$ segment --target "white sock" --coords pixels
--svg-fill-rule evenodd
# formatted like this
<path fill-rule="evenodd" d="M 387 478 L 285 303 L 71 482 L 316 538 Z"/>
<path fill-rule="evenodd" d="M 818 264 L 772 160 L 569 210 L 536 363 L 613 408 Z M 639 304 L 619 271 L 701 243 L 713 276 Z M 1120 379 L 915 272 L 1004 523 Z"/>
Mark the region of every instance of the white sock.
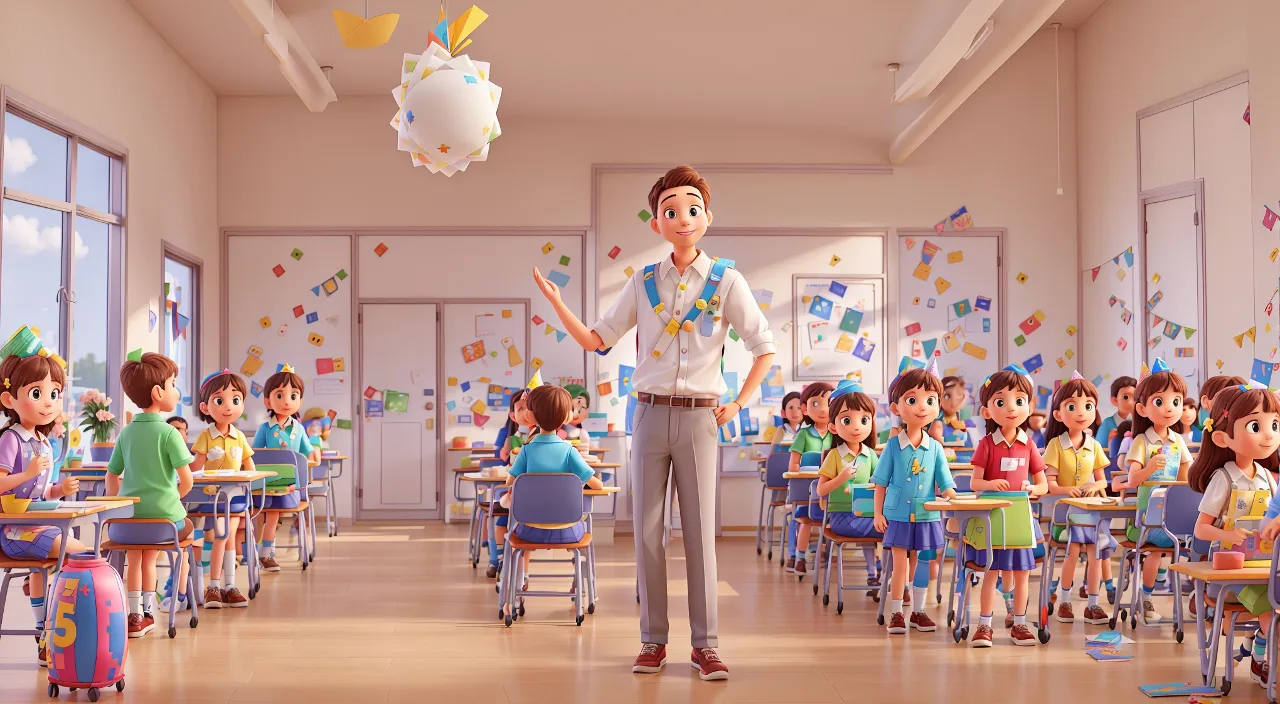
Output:
<path fill-rule="evenodd" d="M 891 600 L 891 614 L 902 613 L 903 607 L 903 600 Z"/>
<path fill-rule="evenodd" d="M 926 604 L 928 587 L 912 587 L 912 594 L 914 611 L 918 613 L 922 613 Z"/>
<path fill-rule="evenodd" d="M 143 613 L 148 614 L 155 612 L 156 599 L 156 595 L 154 591 L 142 592 Z"/>
<path fill-rule="evenodd" d="M 235 587 L 236 566 L 237 566 L 234 551 L 229 550 L 224 553 L 223 566 L 223 579 L 227 589 L 231 589 Z"/>
<path fill-rule="evenodd" d="M 1098 606 L 1099 596 L 1097 593 L 1088 595 L 1088 607 L 1094 607 Z"/>
<path fill-rule="evenodd" d="M 1026 624 L 1026 615 L 1025 614 L 1021 615 L 1014 615 L 1014 626 L 1020 626 L 1018 625 L 1025 626 Z"/>
<path fill-rule="evenodd" d="M 220 589 L 221 587 L 221 579 L 214 579 L 210 578 L 207 582 L 207 588 Z"/>
<path fill-rule="evenodd" d="M 980 615 L 980 620 L 979 625 L 984 626 L 991 627 L 993 616 L 989 614 L 987 615 Z"/>
<path fill-rule="evenodd" d="M 1058 594 L 1058 598 L 1059 602 L 1070 604 L 1071 599 L 1072 585 L 1060 583 Z"/>
<path fill-rule="evenodd" d="M 129 614 L 141 614 L 142 612 L 141 606 L 142 596 L 142 591 L 129 591 L 127 595 Z"/>

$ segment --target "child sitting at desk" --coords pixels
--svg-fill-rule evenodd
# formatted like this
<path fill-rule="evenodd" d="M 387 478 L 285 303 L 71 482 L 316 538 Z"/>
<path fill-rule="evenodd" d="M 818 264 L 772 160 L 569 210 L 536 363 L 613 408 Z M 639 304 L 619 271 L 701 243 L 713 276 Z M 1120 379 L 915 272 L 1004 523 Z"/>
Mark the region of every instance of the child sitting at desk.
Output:
<path fill-rule="evenodd" d="M 814 382 L 804 388 L 801 398 L 807 423 L 797 434 L 790 448 L 789 472 L 793 473 L 801 471 L 803 457 L 807 453 L 825 453 L 832 445 L 834 437 L 829 424 L 828 398 L 835 387 L 825 382 Z M 793 556 L 788 558 L 786 565 L 787 570 L 802 575 L 807 571 L 805 562 L 811 530 L 809 525 L 791 520 L 791 545 L 795 551 Z M 808 504 L 796 504 L 793 509 L 793 519 L 808 518 Z"/>
<path fill-rule="evenodd" d="M 590 396 L 585 387 L 578 384 L 569 384 L 564 387 L 570 394 L 572 401 L 571 417 L 558 432 L 563 439 L 586 441 L 589 437 L 583 430 L 583 423 L 589 417 L 590 407 Z"/>
<path fill-rule="evenodd" d="M 507 422 L 495 441 L 498 457 L 505 462 L 510 463 L 519 455 L 522 447 L 533 436 L 535 421 L 528 407 L 527 396 L 529 389 L 521 389 L 513 394 Z M 487 536 L 488 522 L 484 522 L 481 528 L 482 541 L 487 543 L 489 551 L 489 564 L 486 569 L 486 576 L 491 579 L 496 577 L 499 571 L 499 546 L 504 543 L 508 520 L 508 516 L 504 514 L 496 517 L 495 522 L 496 527 L 494 536 Z"/>
<path fill-rule="evenodd" d="M 1189 472 L 1189 483 L 1192 489 L 1203 494 L 1194 533 L 1196 538 L 1220 543 L 1224 550 L 1250 539 L 1252 532 L 1234 524 L 1239 519 L 1258 517 L 1258 507 L 1270 504 L 1266 511 L 1268 518 L 1280 513 L 1275 482 L 1271 475 L 1280 465 L 1276 455 L 1280 445 L 1280 401 L 1264 387 L 1246 387 L 1232 386 L 1217 392 L 1206 432 L 1208 436 Z M 1272 607 L 1268 600 L 1266 584 L 1247 587 L 1227 601 L 1237 601 L 1258 618 L 1260 633 L 1254 640 L 1251 677 L 1265 687 L 1268 675 L 1265 654 Z M 1280 529 L 1280 520 L 1270 520 L 1260 534 L 1263 540 L 1274 540 Z"/>
<path fill-rule="evenodd" d="M 225 369 L 209 375 L 203 380 L 199 392 L 198 417 L 210 425 L 198 436 L 192 448 L 195 458 L 191 465 L 193 470 L 224 471 L 254 471 L 253 452 L 244 433 L 232 424 L 244 414 L 244 401 L 247 389 L 244 379 Z M 248 607 L 248 600 L 235 586 L 237 533 L 240 527 L 241 516 L 247 507 L 246 498 L 238 497 L 230 501 L 227 509 L 230 515 L 224 539 L 216 536 L 216 525 L 210 529 L 214 536 L 210 559 L 210 576 L 204 596 L 204 606 L 211 609 Z M 213 503 L 199 506 L 200 513 L 217 513 L 219 509 Z"/>
<path fill-rule="evenodd" d="M 598 489 L 602 487 L 601 481 L 575 448 L 556 434 L 572 415 L 572 403 L 569 392 L 558 386 L 542 385 L 527 394 L 527 404 L 541 432 L 532 438 L 515 459 L 507 481 L 508 488 L 513 485 L 517 477 L 525 473 L 575 473 L 588 488 Z M 530 542 L 550 544 L 577 543 L 585 534 L 585 523 L 580 522 L 569 528 L 547 529 L 518 525 L 515 530 L 515 536 Z M 524 553 L 524 573 L 528 574 L 528 553 Z M 509 501 L 514 498 L 509 491 Z"/>
<path fill-rule="evenodd" d="M 801 393 L 792 391 L 786 394 L 783 399 L 782 406 L 782 412 L 783 424 L 776 427 L 772 452 L 787 451 L 800 430 L 805 419 L 804 408 Z"/>
<path fill-rule="evenodd" d="M 130 354 L 120 373 L 121 385 L 128 398 L 143 410 L 121 431 L 108 464 L 107 496 L 138 496 L 133 513 L 134 518 L 162 518 L 176 525 L 179 541 L 190 535 L 194 528 L 180 499 L 192 489 L 194 480 L 189 466 L 193 459 L 176 428 L 164 422 L 160 413 L 172 412 L 181 396 L 176 384 L 177 365 L 167 357 L 156 353 L 141 354 L 139 350 Z M 128 605 L 128 637 L 135 638 L 144 636 L 154 628 L 156 573 L 155 563 L 159 549 L 130 552 L 127 573 Z M 109 538 L 117 543 L 136 544 L 171 544 L 175 532 L 170 525 L 115 523 L 109 526 Z M 185 592 L 188 569 L 187 561 L 183 560 L 177 582 L 179 598 Z"/>
<path fill-rule="evenodd" d="M 78 479 L 68 476 L 59 483 L 50 483 L 54 456 L 46 436 L 57 422 L 62 408 L 62 392 L 66 377 L 63 367 L 50 356 L 42 356 L 40 342 L 31 335 L 33 349 L 23 350 L 26 354 L 9 354 L 0 365 L 0 378 L 5 382 L 0 391 L 0 405 L 8 424 L 0 438 L 0 495 L 39 500 L 74 496 L 79 489 Z M 64 536 L 57 526 L 0 525 L 0 550 L 10 558 L 24 560 L 45 560 L 60 554 L 61 544 L 65 539 L 68 553 L 82 552 L 89 549 L 72 536 Z M 37 630 L 44 630 L 46 613 L 45 588 L 41 573 L 33 571 L 30 577 L 29 598 Z M 48 661 L 43 638 L 37 638 L 39 664 L 47 667 Z"/>
<path fill-rule="evenodd" d="M 1116 409 L 1116 413 L 1107 417 L 1101 421 L 1096 438 L 1107 448 L 1113 448 L 1113 437 L 1116 441 L 1123 439 L 1124 433 L 1117 428 L 1120 424 L 1127 421 L 1131 421 L 1134 408 L 1134 402 L 1137 380 L 1130 376 L 1119 376 L 1114 379 L 1110 386 L 1110 402 Z M 1118 458 L 1113 450 L 1109 457 L 1114 465 Z"/>
<path fill-rule="evenodd" d="M 181 416 L 170 416 L 165 422 L 177 429 L 184 443 L 190 443 L 188 436 L 189 427 L 185 418 Z"/>
<path fill-rule="evenodd" d="M 1199 414 L 1197 404 L 1194 398 L 1190 398 L 1184 399 L 1183 413 L 1182 420 L 1184 429 L 1183 436 L 1185 441 L 1189 443 L 1194 442 L 1199 443 L 1202 439 L 1202 429 L 1199 423 Z"/>
<path fill-rule="evenodd" d="M 827 452 L 820 469 L 817 492 L 825 500 L 829 528 L 837 535 L 856 538 L 883 537 L 874 527 L 874 496 L 870 481 L 878 462 L 875 448 L 877 437 L 874 420 L 876 404 L 855 381 L 845 380 L 839 383 L 829 398 L 830 410 L 835 436 L 831 449 Z M 867 562 L 867 586 L 880 586 L 874 545 L 863 545 L 863 554 Z M 854 499 L 855 488 L 862 488 L 866 494 L 865 498 Z"/>
<path fill-rule="evenodd" d="M 319 462 L 320 451 L 312 446 L 296 415 L 302 401 L 305 385 L 289 364 L 283 364 L 278 372 L 268 378 L 264 387 L 264 401 L 269 412 L 269 419 L 260 425 L 251 444 L 254 449 L 287 449 L 307 457 L 310 462 Z M 267 572 L 280 572 L 280 567 L 275 558 L 275 539 L 280 513 L 272 513 L 264 520 L 261 544 L 262 555 L 259 559 L 261 568 Z M 298 507 L 310 476 L 298 476 L 293 490 L 286 495 L 266 497 L 265 508 L 289 509 Z"/>
<path fill-rule="evenodd" d="M 307 434 L 309 441 L 313 448 L 323 451 L 329 449 L 328 440 L 331 433 L 331 420 L 325 411 L 317 406 L 307 410 L 302 416 L 302 424 Z"/>

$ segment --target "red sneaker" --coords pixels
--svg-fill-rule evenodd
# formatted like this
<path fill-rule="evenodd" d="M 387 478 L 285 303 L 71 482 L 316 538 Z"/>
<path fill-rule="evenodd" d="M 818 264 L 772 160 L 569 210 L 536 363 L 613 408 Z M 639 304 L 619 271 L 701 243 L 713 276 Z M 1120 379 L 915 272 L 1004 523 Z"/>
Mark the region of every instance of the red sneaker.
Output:
<path fill-rule="evenodd" d="M 913 612 L 910 616 L 909 623 L 911 627 L 921 632 L 932 632 L 936 631 L 936 625 L 925 612 Z"/>
<path fill-rule="evenodd" d="M 990 648 L 992 644 L 993 629 L 989 626 L 983 625 L 979 625 L 972 636 L 970 643 L 970 647 L 975 648 Z"/>
<path fill-rule="evenodd" d="M 154 620 L 143 615 L 143 614 L 134 613 L 128 615 L 127 625 L 129 638 L 139 638 L 144 636 L 154 628 Z"/>
<path fill-rule="evenodd" d="M 1252 680 L 1256 682 L 1265 689 L 1267 687 L 1269 675 L 1267 663 L 1256 660 L 1251 660 L 1251 670 L 1250 675 Z"/>
<path fill-rule="evenodd" d="M 729 671 L 727 667 L 720 659 L 715 649 L 711 648 L 693 648 L 691 655 L 691 666 L 698 670 L 700 679 L 707 681 L 728 679 Z"/>
<path fill-rule="evenodd" d="M 900 611 L 892 614 L 889 622 L 888 629 L 888 634 L 905 634 L 907 631 L 907 623 L 904 616 Z"/>
<path fill-rule="evenodd" d="M 651 674 L 660 672 L 666 661 L 665 645 L 659 644 L 645 643 L 633 665 L 633 673 Z"/>
<path fill-rule="evenodd" d="M 1011 639 L 1014 644 L 1020 646 L 1037 646 L 1037 641 L 1035 636 L 1025 624 L 1014 625 L 1010 632 Z"/>
<path fill-rule="evenodd" d="M 802 576 L 806 574 L 807 570 L 806 563 L 804 558 L 797 558 L 793 571 L 797 574 Z"/>

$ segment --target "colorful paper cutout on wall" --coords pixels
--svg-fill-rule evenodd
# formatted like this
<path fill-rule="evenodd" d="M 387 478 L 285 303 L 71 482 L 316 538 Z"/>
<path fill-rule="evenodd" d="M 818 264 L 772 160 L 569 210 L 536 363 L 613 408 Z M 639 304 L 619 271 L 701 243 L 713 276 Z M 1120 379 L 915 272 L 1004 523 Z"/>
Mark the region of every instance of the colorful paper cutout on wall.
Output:
<path fill-rule="evenodd" d="M 313 345 L 318 347 L 323 345 L 324 340 L 324 336 L 313 332 L 308 335 L 308 342 Z"/>
<path fill-rule="evenodd" d="M 284 276 L 285 271 L 284 266 L 277 264 L 272 269 L 272 271 L 277 278 Z"/>
<path fill-rule="evenodd" d="M 483 359 L 486 353 L 483 340 L 478 340 L 468 345 L 464 345 L 461 349 L 463 358 L 465 363 L 470 363 Z"/>
<path fill-rule="evenodd" d="M 952 263 L 953 264 L 962 262 L 964 258 L 963 252 L 959 250 L 948 253 L 947 259 L 948 263 Z"/>
<path fill-rule="evenodd" d="M 979 310 L 990 311 L 992 299 L 985 296 L 977 296 L 974 303 L 974 307 Z"/>
<path fill-rule="evenodd" d="M 951 287 L 951 283 L 942 277 L 938 277 L 935 281 L 935 289 L 939 295 L 943 293 Z"/>

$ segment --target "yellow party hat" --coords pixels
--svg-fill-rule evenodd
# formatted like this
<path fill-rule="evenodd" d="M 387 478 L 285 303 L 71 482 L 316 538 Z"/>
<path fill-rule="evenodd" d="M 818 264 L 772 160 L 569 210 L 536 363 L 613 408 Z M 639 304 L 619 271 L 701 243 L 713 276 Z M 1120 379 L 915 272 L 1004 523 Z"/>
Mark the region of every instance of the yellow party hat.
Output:
<path fill-rule="evenodd" d="M 543 383 L 540 373 L 540 370 L 534 372 L 534 374 L 525 388 L 531 390 L 540 387 Z"/>

